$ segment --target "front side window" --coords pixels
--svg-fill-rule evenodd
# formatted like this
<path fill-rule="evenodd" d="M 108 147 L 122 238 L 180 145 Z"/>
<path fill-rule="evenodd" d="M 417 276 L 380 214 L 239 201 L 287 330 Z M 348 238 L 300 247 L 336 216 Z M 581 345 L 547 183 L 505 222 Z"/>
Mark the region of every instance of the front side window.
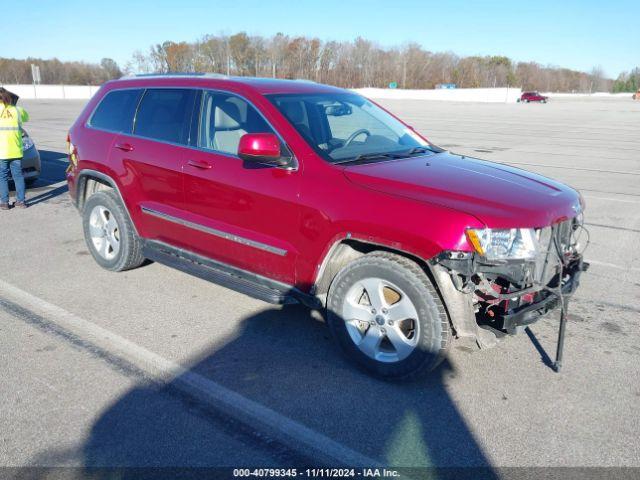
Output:
<path fill-rule="evenodd" d="M 131 133 L 133 124 L 134 113 L 143 90 L 141 89 L 128 89 L 126 90 L 117 90 L 109 92 L 102 100 L 91 117 L 89 124 L 92 127 L 122 133 Z"/>
<path fill-rule="evenodd" d="M 343 93 L 303 94 L 269 95 L 269 99 L 318 153 L 327 160 L 333 163 L 338 163 L 354 160 L 407 156 L 417 154 L 434 153 L 438 151 L 409 128 L 389 114 L 365 98 L 355 94 Z"/>
<path fill-rule="evenodd" d="M 147 138 L 179 144 L 186 144 L 188 140 L 195 90 L 189 89 L 165 88 L 167 89 L 147 89 L 142 98 L 135 118 L 134 134 Z"/>
<path fill-rule="evenodd" d="M 241 137 L 248 133 L 275 133 L 269 125 L 257 111 L 245 100 L 234 95 L 217 92 L 205 91 L 202 96 L 201 109 L 201 118 L 199 123 L 198 146 L 205 149 L 236 155 Z"/>

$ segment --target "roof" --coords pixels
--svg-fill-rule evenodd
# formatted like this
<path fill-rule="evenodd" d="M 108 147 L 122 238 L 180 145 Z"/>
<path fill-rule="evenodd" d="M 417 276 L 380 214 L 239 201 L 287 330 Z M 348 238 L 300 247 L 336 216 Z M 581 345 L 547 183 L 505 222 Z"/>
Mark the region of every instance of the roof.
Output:
<path fill-rule="evenodd" d="M 333 93 L 346 92 L 343 89 L 306 80 L 290 80 L 270 78 L 231 76 L 210 73 L 200 74 L 173 74 L 156 74 L 129 76 L 108 83 L 114 86 L 124 84 L 128 86 L 191 86 L 217 88 L 227 88 L 231 90 L 240 90 L 248 88 L 261 95 L 272 94 L 313 93 Z"/>

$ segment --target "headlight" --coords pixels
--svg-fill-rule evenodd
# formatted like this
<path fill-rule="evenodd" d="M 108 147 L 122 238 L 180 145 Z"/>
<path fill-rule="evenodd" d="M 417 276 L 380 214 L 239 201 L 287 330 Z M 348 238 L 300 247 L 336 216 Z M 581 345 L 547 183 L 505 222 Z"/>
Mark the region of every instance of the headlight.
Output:
<path fill-rule="evenodd" d="M 33 147 L 34 145 L 33 141 L 32 141 L 28 135 L 24 134 L 23 134 L 22 138 L 23 144 L 23 150 L 27 150 Z"/>
<path fill-rule="evenodd" d="M 538 244 L 535 229 L 515 228 L 513 229 L 471 229 L 467 230 L 467 236 L 477 253 L 489 261 L 517 259 L 535 259 L 538 249 Z"/>

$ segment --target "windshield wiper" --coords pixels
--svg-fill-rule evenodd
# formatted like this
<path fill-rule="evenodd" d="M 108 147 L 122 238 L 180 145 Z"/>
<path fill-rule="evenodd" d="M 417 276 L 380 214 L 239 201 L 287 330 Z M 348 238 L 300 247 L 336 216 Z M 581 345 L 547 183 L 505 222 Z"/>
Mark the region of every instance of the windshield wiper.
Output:
<path fill-rule="evenodd" d="M 367 153 L 365 154 L 360 154 L 352 158 L 349 158 L 332 162 L 335 164 L 340 164 L 356 162 L 366 160 L 371 160 L 379 158 L 387 159 L 391 158 L 392 159 L 398 158 L 398 155 L 394 153 Z"/>
<path fill-rule="evenodd" d="M 376 153 L 370 153 L 360 154 L 354 157 L 333 162 L 335 164 L 351 163 L 354 162 L 378 159 L 378 158 L 385 159 L 397 159 L 404 158 L 419 153 L 425 153 L 429 152 L 434 153 L 438 153 L 430 148 L 422 146 L 412 147 L 410 150 Z"/>
<path fill-rule="evenodd" d="M 414 147 L 408 151 L 402 152 L 405 155 L 412 155 L 418 153 L 424 153 L 431 152 L 435 153 L 433 150 L 427 147 L 421 146 L 416 146 L 418 147 Z"/>

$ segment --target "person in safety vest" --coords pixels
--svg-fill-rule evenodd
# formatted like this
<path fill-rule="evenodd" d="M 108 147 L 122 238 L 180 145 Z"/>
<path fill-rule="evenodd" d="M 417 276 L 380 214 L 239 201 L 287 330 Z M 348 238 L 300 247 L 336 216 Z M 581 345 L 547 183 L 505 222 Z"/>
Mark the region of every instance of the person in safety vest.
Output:
<path fill-rule="evenodd" d="M 29 117 L 27 112 L 20 107 L 13 105 L 13 95 L 4 88 L 0 88 L 0 210 L 9 210 L 9 177 L 11 173 L 16 189 L 16 201 L 15 206 L 19 208 L 26 208 L 25 195 L 25 183 L 22 171 L 23 144 L 22 139 L 22 123 L 28 121 Z"/>

